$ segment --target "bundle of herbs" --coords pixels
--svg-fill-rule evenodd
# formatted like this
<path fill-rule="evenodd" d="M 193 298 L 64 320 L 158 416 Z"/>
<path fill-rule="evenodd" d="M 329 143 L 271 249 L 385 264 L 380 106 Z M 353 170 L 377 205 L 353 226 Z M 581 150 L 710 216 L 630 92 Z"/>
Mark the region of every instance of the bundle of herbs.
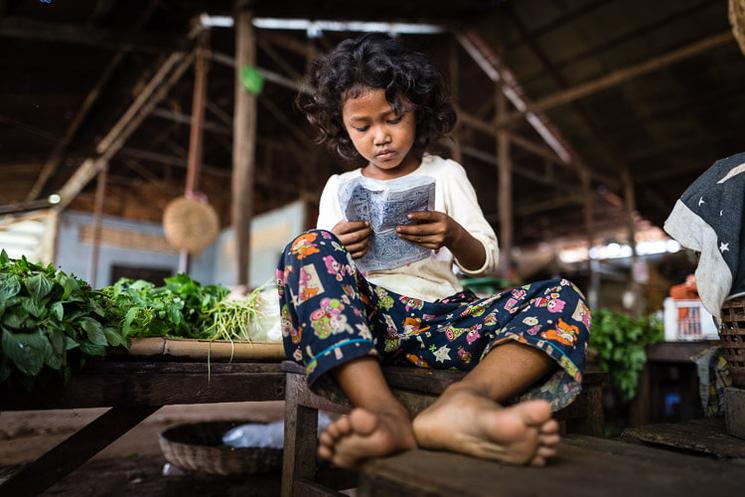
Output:
<path fill-rule="evenodd" d="M 119 327 L 106 325 L 105 313 L 100 303 L 101 295 L 83 281 L 56 269 L 51 264 L 46 266 L 29 262 L 26 258 L 10 259 L 4 249 L 0 254 L 0 375 L 0 383 L 19 383 L 30 388 L 39 375 L 49 372 L 69 378 L 72 366 L 78 363 L 82 364 L 89 357 L 103 357 L 108 346 L 126 346 L 126 340 Z"/>
<path fill-rule="evenodd" d="M 105 314 L 110 324 L 121 328 L 125 336 L 134 337 L 163 336 L 187 338 L 208 338 L 204 330 L 211 322 L 210 314 L 212 309 L 228 295 L 228 289 L 220 285 L 201 285 L 184 273 L 164 280 L 165 286 L 157 287 L 150 282 L 139 280 L 121 279 L 113 285 L 103 288 Z"/>

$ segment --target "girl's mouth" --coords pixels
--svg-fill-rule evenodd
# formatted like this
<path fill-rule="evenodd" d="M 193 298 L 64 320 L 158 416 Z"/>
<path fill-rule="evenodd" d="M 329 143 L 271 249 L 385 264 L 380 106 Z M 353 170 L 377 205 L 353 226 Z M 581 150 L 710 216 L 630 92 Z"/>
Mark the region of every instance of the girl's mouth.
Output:
<path fill-rule="evenodd" d="M 388 160 L 392 158 L 395 154 L 395 151 L 386 149 L 382 151 L 377 154 L 376 153 L 376 158 L 383 160 Z"/>

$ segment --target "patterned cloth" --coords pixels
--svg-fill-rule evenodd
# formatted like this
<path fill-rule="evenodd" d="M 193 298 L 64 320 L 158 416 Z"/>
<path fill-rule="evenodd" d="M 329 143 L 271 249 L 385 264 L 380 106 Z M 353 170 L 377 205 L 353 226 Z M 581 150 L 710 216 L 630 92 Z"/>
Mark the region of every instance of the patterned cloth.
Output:
<path fill-rule="evenodd" d="M 561 279 L 540 282 L 505 291 L 487 298 L 478 298 L 468 290 L 432 303 L 392 292 L 368 282 L 357 270 L 348 252 L 331 232 L 315 229 L 300 236 L 287 246 L 276 270 L 286 355 L 305 365 L 309 385 L 316 391 L 331 369 L 355 358 L 372 355 L 389 365 L 412 365 L 425 368 L 471 370 L 494 347 L 511 339 L 544 351 L 561 366 L 552 376 L 519 398 L 548 400 L 555 411 L 569 404 L 580 391 L 591 322 L 590 312 L 580 291 L 569 281 Z"/>
<path fill-rule="evenodd" d="M 698 292 L 705 309 L 716 318 L 721 318 L 721 306 L 726 299 L 745 295 L 745 153 L 739 153 L 716 162 L 691 184 L 676 203 L 664 226 L 665 231 L 683 246 L 701 253 L 695 274 Z"/>

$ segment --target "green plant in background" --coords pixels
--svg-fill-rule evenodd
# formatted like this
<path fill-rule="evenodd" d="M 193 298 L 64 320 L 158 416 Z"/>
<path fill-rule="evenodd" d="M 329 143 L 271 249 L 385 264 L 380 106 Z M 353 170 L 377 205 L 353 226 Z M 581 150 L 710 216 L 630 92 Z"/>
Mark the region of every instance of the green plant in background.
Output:
<path fill-rule="evenodd" d="M 70 375 L 71 354 L 78 354 L 82 363 L 89 357 L 103 357 L 107 346 L 126 346 L 126 340 L 119 328 L 106 325 L 105 314 L 99 302 L 101 295 L 83 281 L 56 269 L 50 264 L 46 266 L 29 262 L 25 257 L 17 260 L 9 258 L 4 250 L 0 254 L 0 383 L 15 381 L 31 388 L 37 376 L 47 370 L 56 371 L 66 378 Z"/>
<path fill-rule="evenodd" d="M 662 320 L 651 315 L 646 317 L 634 318 L 625 314 L 615 312 L 605 309 L 600 309 L 593 312 L 593 323 L 591 331 L 590 346 L 596 352 L 599 365 L 602 370 L 608 372 L 612 384 L 619 389 L 626 401 L 631 400 L 635 397 L 640 373 L 643 369 L 646 359 L 645 346 L 663 341 L 664 333 Z"/>

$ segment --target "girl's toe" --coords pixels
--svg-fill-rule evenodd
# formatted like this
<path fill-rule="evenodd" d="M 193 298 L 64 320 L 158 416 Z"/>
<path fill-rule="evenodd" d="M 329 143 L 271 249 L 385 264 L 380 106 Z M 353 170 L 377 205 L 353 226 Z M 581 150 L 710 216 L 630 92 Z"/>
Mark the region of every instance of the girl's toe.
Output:
<path fill-rule="evenodd" d="M 541 445 L 549 447 L 553 447 L 557 445 L 560 441 L 560 435 L 556 434 L 539 434 L 539 441 Z"/>
<path fill-rule="evenodd" d="M 326 460 L 332 460 L 334 453 L 331 449 L 330 447 L 323 445 L 319 445 L 317 452 L 319 457 Z"/>
<path fill-rule="evenodd" d="M 554 419 L 550 419 L 541 425 L 540 429 L 540 433 L 545 434 L 550 434 L 559 433 L 559 422 Z"/>
<path fill-rule="evenodd" d="M 539 447 L 536 454 L 540 457 L 544 458 L 546 460 L 556 455 L 557 452 L 558 451 L 554 448 L 543 446 Z"/>
<path fill-rule="evenodd" d="M 333 447 L 335 440 L 332 436 L 332 435 L 327 432 L 329 431 L 324 431 L 319 437 L 319 443 L 323 446 L 329 447 Z"/>
<path fill-rule="evenodd" d="M 540 467 L 544 466 L 546 465 L 546 461 L 544 457 L 537 455 L 531 460 L 530 464 L 531 466 Z"/>

